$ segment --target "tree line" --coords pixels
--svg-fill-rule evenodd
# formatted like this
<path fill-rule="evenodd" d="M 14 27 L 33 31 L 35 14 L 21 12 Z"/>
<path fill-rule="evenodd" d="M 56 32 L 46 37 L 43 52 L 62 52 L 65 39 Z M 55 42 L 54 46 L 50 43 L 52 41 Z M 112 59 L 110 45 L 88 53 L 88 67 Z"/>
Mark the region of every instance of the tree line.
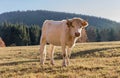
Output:
<path fill-rule="evenodd" d="M 97 42 L 110 41 L 119 41 L 120 39 L 120 28 L 115 29 L 117 28 L 105 28 L 101 29 L 103 28 L 98 28 L 90 26 L 91 27 L 87 28 L 87 32 L 88 38 L 90 42 Z"/>
<path fill-rule="evenodd" d="M 40 40 L 41 32 L 41 26 L 37 25 L 30 25 L 30 26 L 20 23 L 13 24 L 11 23 L 5 22 L 1 24 L 0 27 L 0 36 L 3 40 L 7 46 L 18 46 L 33 45 L 38 45 Z M 116 29 L 110 28 L 102 28 L 104 29 L 93 27 L 95 26 L 88 26 L 86 30 L 87 36 L 88 37 L 84 36 L 84 37 L 86 37 L 81 39 L 89 38 L 85 40 L 88 40 L 90 42 L 94 42 L 109 41 L 113 41 L 120 40 L 120 28 L 117 28 L 117 32 Z M 82 32 L 85 33 L 85 32 L 86 31 Z"/>
<path fill-rule="evenodd" d="M 30 26 L 23 24 L 13 24 L 6 22 L 5 22 L 1 24 L 0 27 L 0 36 L 3 40 L 7 46 L 11 46 L 12 45 L 16 46 L 31 45 L 38 45 L 39 43 L 40 36 L 41 34 L 41 30 L 40 26 L 36 25 L 32 25 Z"/>

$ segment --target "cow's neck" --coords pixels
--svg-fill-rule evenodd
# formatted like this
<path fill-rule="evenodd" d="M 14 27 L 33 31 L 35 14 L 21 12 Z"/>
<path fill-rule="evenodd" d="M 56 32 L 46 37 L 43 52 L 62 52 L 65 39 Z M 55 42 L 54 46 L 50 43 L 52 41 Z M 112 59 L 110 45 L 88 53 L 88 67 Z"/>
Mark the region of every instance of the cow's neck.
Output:
<path fill-rule="evenodd" d="M 68 41 L 65 41 L 69 43 L 67 43 L 71 48 L 77 40 L 79 38 L 74 37 L 70 34 L 70 30 L 69 29 L 67 33 L 69 35 L 66 36 L 66 40 Z"/>

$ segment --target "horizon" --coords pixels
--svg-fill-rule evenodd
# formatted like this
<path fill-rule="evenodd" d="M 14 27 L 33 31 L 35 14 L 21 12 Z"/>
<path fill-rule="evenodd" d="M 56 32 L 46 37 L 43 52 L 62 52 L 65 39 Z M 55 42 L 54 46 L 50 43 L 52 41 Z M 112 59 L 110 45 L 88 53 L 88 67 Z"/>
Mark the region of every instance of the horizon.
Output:
<path fill-rule="evenodd" d="M 65 0 L 58 1 L 54 0 L 50 1 L 48 0 L 40 1 L 38 0 L 34 1 L 30 0 L 20 1 L 13 0 L 9 1 L 5 0 L 2 0 L 0 3 L 0 14 L 8 12 L 19 11 L 25 11 L 29 10 L 33 11 L 38 10 L 43 10 L 52 11 L 61 12 L 72 13 L 86 15 L 92 16 L 99 17 L 111 20 L 118 22 L 120 22 L 120 15 L 119 17 L 120 11 L 120 4 L 119 6 L 120 1 L 119 0 L 115 0 L 103 1 L 105 0 L 98 1 L 94 0 L 82 1 L 78 0 L 72 1 L 74 0 L 64 1 Z"/>

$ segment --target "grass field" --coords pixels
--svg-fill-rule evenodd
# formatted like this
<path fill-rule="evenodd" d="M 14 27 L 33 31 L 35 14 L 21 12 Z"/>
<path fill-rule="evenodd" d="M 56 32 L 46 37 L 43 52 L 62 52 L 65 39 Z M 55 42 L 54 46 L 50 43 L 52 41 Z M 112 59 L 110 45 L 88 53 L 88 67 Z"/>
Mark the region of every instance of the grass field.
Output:
<path fill-rule="evenodd" d="M 73 48 L 70 62 L 71 62 L 69 66 L 67 67 L 62 67 L 62 58 L 61 49 L 60 47 L 56 47 L 55 52 L 55 66 L 52 66 L 50 63 L 48 57 L 44 67 L 40 66 L 39 59 L 40 58 L 39 51 L 39 46 L 30 46 L 16 47 L 12 47 L 0 48 L 0 78 L 120 78 L 120 42 L 116 41 L 118 42 L 107 42 L 91 43 L 87 43 L 75 44 L 77 45 Z"/>

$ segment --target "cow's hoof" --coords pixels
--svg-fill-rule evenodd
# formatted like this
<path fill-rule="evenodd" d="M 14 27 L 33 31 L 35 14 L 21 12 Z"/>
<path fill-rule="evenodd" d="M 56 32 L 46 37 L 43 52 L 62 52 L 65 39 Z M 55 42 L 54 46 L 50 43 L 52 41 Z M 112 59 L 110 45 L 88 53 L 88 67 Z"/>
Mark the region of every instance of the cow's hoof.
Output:
<path fill-rule="evenodd" d="M 52 63 L 51 61 L 51 65 L 54 66 L 55 64 L 56 63 Z"/>
<path fill-rule="evenodd" d="M 67 65 L 70 65 L 70 62 L 67 62 Z"/>
<path fill-rule="evenodd" d="M 40 64 L 40 66 L 44 66 L 44 64 Z"/>
<path fill-rule="evenodd" d="M 67 64 L 64 64 L 61 66 L 66 67 L 67 67 Z"/>
<path fill-rule="evenodd" d="M 40 65 L 44 65 L 44 62 L 40 62 Z"/>

